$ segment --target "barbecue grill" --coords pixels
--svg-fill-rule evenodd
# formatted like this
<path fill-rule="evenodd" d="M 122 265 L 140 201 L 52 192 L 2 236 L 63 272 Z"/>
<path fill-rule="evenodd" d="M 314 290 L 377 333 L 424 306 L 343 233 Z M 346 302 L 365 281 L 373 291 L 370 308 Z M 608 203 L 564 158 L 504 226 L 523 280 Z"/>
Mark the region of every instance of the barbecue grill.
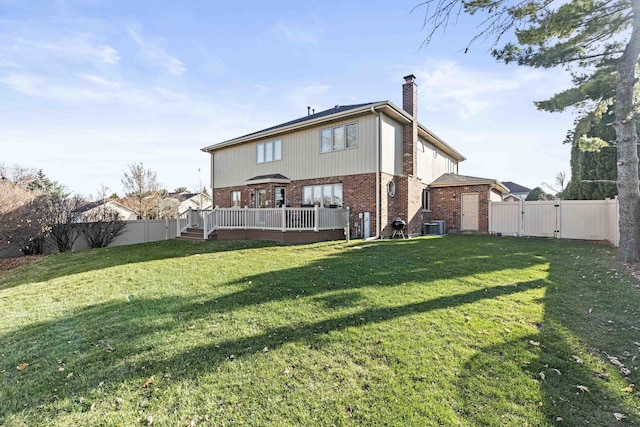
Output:
<path fill-rule="evenodd" d="M 402 236 L 403 239 L 405 239 L 405 235 L 404 235 L 403 231 L 406 226 L 406 222 L 400 218 L 396 218 L 391 224 L 391 225 L 394 230 L 392 237 L 393 238 L 398 234 Z"/>

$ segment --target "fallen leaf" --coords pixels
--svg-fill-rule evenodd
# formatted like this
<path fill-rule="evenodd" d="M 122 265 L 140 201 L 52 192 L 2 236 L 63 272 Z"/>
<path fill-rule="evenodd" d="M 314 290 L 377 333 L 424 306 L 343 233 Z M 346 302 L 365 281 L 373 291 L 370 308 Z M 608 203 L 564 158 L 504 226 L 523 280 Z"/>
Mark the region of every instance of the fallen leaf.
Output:
<path fill-rule="evenodd" d="M 625 367 L 621 367 L 620 370 L 625 376 L 629 376 L 631 373 L 630 369 L 629 369 Z"/>
<path fill-rule="evenodd" d="M 621 391 L 629 393 L 633 392 L 633 390 L 634 384 L 630 384 L 630 385 L 622 389 L 621 390 Z"/>
<path fill-rule="evenodd" d="M 195 324 L 188 326 L 187 329 L 191 330 L 195 329 Z"/>
<path fill-rule="evenodd" d="M 555 421 L 558 422 L 563 422 L 563 418 L 561 417 L 557 417 Z"/>
<path fill-rule="evenodd" d="M 467 321 L 470 321 L 471 320 L 471 316 L 467 316 L 469 315 L 465 316 L 465 320 Z"/>
<path fill-rule="evenodd" d="M 111 353 L 115 351 L 116 350 L 112 347 L 110 346 L 106 348 L 106 351 L 107 353 Z"/>
<path fill-rule="evenodd" d="M 561 375 L 561 371 L 555 368 L 551 368 L 551 370 L 559 375 Z"/>
<path fill-rule="evenodd" d="M 543 381 L 544 380 L 546 379 L 546 376 L 544 372 L 540 372 L 539 374 Z"/>
<path fill-rule="evenodd" d="M 71 372 L 69 373 L 68 373 L 66 377 L 69 379 L 71 379 L 73 377 L 73 373 Z"/>
<path fill-rule="evenodd" d="M 291 371 L 289 367 L 288 367 L 284 369 L 283 373 L 285 374 L 289 374 Z"/>
<path fill-rule="evenodd" d="M 539 346 L 540 344 L 541 343 L 531 340 L 529 340 L 529 344 L 533 345 L 534 346 Z"/>
<path fill-rule="evenodd" d="M 153 416 L 149 415 L 147 419 L 148 425 L 152 425 L 153 423 Z"/>
<path fill-rule="evenodd" d="M 116 398 L 115 401 L 116 404 L 118 405 L 122 405 L 124 403 L 124 399 L 120 398 Z"/>
<path fill-rule="evenodd" d="M 572 358 L 574 361 L 580 364 L 584 363 L 583 362 L 583 358 L 582 360 L 579 356 L 573 355 Z"/>
<path fill-rule="evenodd" d="M 620 421 L 625 418 L 627 417 L 623 414 L 619 413 L 614 413 L 613 416 L 617 419 L 615 420 Z"/>
<path fill-rule="evenodd" d="M 25 368 L 29 366 L 29 363 L 24 362 L 17 366 L 17 370 L 21 371 L 25 369 Z"/>
<path fill-rule="evenodd" d="M 506 328 L 504 328 L 504 331 L 507 333 L 511 333 L 512 331 L 510 329 Z"/>
<path fill-rule="evenodd" d="M 588 393 L 590 393 L 590 391 L 587 386 L 581 385 L 577 385 L 578 390 Z"/>
<path fill-rule="evenodd" d="M 619 361 L 617 357 L 608 356 L 608 360 L 614 365 L 620 367 L 624 367 L 624 364 L 623 364 Z"/>
<path fill-rule="evenodd" d="M 268 347 L 264 347 L 262 350 L 263 353 L 265 353 L 269 352 L 269 348 Z"/>
<path fill-rule="evenodd" d="M 154 377 L 152 376 L 145 381 L 145 382 L 142 387 L 144 388 L 148 388 L 154 381 Z"/>
<path fill-rule="evenodd" d="M 490 336 L 494 334 L 491 332 L 485 331 L 487 330 L 483 330 L 478 332 L 480 333 L 479 334 L 484 335 L 488 335 Z"/>

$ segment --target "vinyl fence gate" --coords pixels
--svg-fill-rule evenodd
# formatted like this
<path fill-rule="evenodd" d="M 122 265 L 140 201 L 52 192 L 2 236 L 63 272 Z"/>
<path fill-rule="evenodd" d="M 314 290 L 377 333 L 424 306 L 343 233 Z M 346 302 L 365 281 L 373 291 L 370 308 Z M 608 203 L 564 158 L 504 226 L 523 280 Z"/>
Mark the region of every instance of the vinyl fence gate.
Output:
<path fill-rule="evenodd" d="M 566 200 L 544 201 L 490 202 L 490 210 L 489 233 L 494 234 L 500 234 L 510 236 L 547 237 L 572 239 L 608 241 L 618 247 L 619 242 L 618 219 L 619 208 L 617 199 L 610 200 Z"/>

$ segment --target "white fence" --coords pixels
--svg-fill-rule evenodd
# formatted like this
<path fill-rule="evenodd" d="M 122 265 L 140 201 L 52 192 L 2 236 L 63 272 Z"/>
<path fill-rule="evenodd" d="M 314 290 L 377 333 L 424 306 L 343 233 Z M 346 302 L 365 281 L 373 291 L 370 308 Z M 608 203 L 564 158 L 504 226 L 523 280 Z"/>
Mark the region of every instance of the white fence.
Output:
<path fill-rule="evenodd" d="M 490 202 L 490 211 L 489 232 L 493 234 L 539 237 L 553 237 L 558 238 L 609 241 L 617 247 L 619 243 L 618 216 L 619 212 L 618 199 L 610 200 L 569 200 L 518 202 Z"/>
<path fill-rule="evenodd" d="M 217 207 L 212 210 L 188 210 L 178 218 L 178 227 L 176 231 L 178 235 L 189 227 L 197 227 L 203 230 L 205 236 L 216 230 L 249 229 L 283 231 L 314 231 L 342 229 L 349 223 L 349 209 L 312 207 L 308 208 L 294 208 L 290 207 L 274 208 L 223 208 Z"/>
<path fill-rule="evenodd" d="M 126 221 L 127 226 L 123 234 L 118 237 L 110 246 L 116 246 L 150 242 L 163 240 L 174 239 L 176 235 L 177 222 L 176 219 L 167 219 L 163 220 L 136 220 Z M 72 250 L 79 250 L 89 248 L 81 235 L 76 241 Z"/>

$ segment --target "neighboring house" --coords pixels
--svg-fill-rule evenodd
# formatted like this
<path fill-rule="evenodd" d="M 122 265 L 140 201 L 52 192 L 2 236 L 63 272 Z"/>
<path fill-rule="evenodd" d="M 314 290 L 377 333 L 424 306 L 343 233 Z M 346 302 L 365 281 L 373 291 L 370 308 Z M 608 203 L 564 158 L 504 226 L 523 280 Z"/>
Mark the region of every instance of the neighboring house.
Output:
<path fill-rule="evenodd" d="M 135 211 L 112 199 L 104 199 L 104 200 L 88 203 L 79 209 L 82 214 L 82 218 L 84 222 L 98 221 L 104 219 L 103 217 L 105 210 L 113 211 L 117 212 L 121 220 L 137 220 L 137 215 Z"/>
<path fill-rule="evenodd" d="M 408 75 L 402 87 L 402 108 L 385 101 L 335 107 L 266 129 L 209 146 L 201 150 L 211 154 L 211 187 L 213 191 L 213 204 L 222 207 L 248 207 L 313 206 L 350 208 L 350 222 L 353 235 L 361 237 L 382 237 L 392 235 L 391 222 L 398 218 L 406 221 L 408 234 L 422 234 L 423 222 L 437 219 L 438 213 L 431 210 L 430 184 L 444 174 L 458 174 L 458 164 L 466 158 L 417 121 L 417 87 L 414 75 Z"/>
<path fill-rule="evenodd" d="M 508 193 L 503 196 L 503 201 L 516 201 L 525 200 L 531 190 L 528 188 L 513 182 L 508 182 L 501 182 L 508 189 Z"/>
<path fill-rule="evenodd" d="M 169 193 L 165 198 L 165 200 L 172 200 L 176 204 L 178 213 L 186 212 L 189 209 L 212 209 L 212 202 L 211 197 L 203 192 L 197 193 L 185 193 Z"/>
<path fill-rule="evenodd" d="M 158 217 L 162 219 L 167 218 L 176 218 L 176 214 L 179 214 L 185 212 L 190 209 L 195 210 L 208 209 L 212 209 L 211 197 L 203 192 L 197 193 L 179 192 L 181 193 L 169 193 L 164 196 L 158 201 L 160 213 L 160 215 L 154 215 L 154 217 Z"/>

